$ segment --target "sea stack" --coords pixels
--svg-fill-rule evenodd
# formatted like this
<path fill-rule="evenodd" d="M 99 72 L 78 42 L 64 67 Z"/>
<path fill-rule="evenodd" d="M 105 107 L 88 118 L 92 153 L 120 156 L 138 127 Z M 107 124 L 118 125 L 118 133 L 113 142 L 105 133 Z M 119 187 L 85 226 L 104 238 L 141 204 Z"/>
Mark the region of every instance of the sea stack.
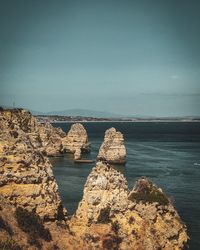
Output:
<path fill-rule="evenodd" d="M 97 161 L 105 161 L 111 164 L 125 164 L 126 162 L 126 147 L 125 149 L 123 134 L 112 127 L 105 132 L 104 140 L 101 146 L 97 157 Z"/>
<path fill-rule="evenodd" d="M 163 191 L 146 178 L 142 178 L 137 181 L 132 191 L 129 191 L 126 179 L 122 174 L 111 166 L 99 161 L 87 179 L 84 189 L 83 199 L 80 203 L 75 215 L 70 222 L 70 229 L 78 237 L 89 239 L 92 249 L 118 249 L 122 250 L 141 249 L 146 249 L 150 250 L 159 249 L 184 249 L 188 240 L 185 224 L 181 221 L 177 212 Z"/>
<path fill-rule="evenodd" d="M 81 154 L 85 152 L 87 152 L 86 153 L 90 151 L 90 144 L 88 141 L 88 136 L 86 131 L 83 125 L 79 123 L 76 123 L 72 125 L 71 128 L 67 134 L 67 136 L 62 140 L 63 150 L 65 152 L 69 152 L 74 154 L 74 159 L 77 160 L 81 158 Z"/>

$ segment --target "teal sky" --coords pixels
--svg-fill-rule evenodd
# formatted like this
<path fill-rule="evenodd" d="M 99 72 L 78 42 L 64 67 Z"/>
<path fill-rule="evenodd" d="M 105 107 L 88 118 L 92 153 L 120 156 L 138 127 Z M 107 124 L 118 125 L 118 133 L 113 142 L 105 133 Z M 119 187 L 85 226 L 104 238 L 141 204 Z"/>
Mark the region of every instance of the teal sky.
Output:
<path fill-rule="evenodd" d="M 12 0 L 0 0 L 0 105 L 15 105 L 39 111 L 47 111 L 77 108 L 107 111 L 127 115 L 145 115 L 166 116 L 189 115 L 200 115 L 200 1 L 156 0 L 139 1 L 115 0 L 67 1 Z"/>

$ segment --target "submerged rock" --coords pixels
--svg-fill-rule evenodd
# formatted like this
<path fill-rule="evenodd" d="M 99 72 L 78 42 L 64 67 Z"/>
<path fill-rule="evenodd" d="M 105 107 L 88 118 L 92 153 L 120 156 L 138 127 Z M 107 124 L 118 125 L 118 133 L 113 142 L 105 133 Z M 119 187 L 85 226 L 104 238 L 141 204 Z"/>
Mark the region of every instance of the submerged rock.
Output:
<path fill-rule="evenodd" d="M 90 151 L 90 144 L 88 141 L 88 136 L 86 131 L 83 125 L 79 123 L 76 123 L 72 125 L 71 128 L 67 134 L 67 136 L 66 137 L 62 139 L 63 151 L 73 153 L 74 155 L 75 160 L 77 160 L 81 158 L 81 154 L 85 152 L 87 152 L 86 153 Z"/>
<path fill-rule="evenodd" d="M 146 178 L 142 178 L 137 181 L 132 191 L 128 190 L 127 182 L 124 176 L 114 168 L 99 161 L 88 177 L 84 189 L 83 198 L 79 205 L 75 215 L 70 222 L 70 229 L 79 237 L 86 238 L 95 237 L 99 240 L 90 242 L 94 249 L 119 249 L 123 250 L 140 249 L 146 249 L 150 250 L 159 249 L 182 249 L 186 246 L 188 238 L 185 225 L 180 219 L 179 215 L 162 190 Z"/>
<path fill-rule="evenodd" d="M 97 157 L 97 160 L 100 160 L 105 161 L 112 164 L 124 164 L 126 161 L 126 147 L 125 149 L 123 134 L 115 129 L 116 128 L 111 128 L 105 131 L 104 141 L 101 146 Z"/>

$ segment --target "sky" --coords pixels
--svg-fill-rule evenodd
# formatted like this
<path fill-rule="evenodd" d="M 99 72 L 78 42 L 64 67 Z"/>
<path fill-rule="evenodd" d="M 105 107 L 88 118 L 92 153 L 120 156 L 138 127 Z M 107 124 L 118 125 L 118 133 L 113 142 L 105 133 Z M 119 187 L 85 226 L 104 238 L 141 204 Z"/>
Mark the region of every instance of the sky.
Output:
<path fill-rule="evenodd" d="M 200 1 L 167 0 L 120 0 L 70 0 L 49 0 L 45 1 L 37 0 L 0 0 L 0 105 L 22 107 L 42 112 L 71 109 L 87 109 L 105 111 L 125 115 L 168 116 L 177 116 L 200 115 Z"/>

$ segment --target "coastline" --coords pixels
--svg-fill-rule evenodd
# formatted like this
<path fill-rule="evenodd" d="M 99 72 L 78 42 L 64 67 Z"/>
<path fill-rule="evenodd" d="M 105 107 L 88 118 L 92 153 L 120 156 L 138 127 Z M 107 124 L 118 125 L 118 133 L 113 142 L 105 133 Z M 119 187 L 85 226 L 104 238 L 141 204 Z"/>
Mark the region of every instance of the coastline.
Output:
<path fill-rule="evenodd" d="M 200 120 L 143 120 L 131 121 L 113 120 L 104 120 L 98 121 L 78 120 L 71 120 L 61 121 L 57 120 L 59 121 L 48 121 L 53 124 L 56 123 L 78 123 L 76 122 L 85 123 L 99 123 L 103 122 L 107 123 L 111 122 L 116 123 L 192 123 L 192 122 L 196 123 L 200 123 Z M 41 123 L 45 123 L 47 121 L 40 121 Z"/>

